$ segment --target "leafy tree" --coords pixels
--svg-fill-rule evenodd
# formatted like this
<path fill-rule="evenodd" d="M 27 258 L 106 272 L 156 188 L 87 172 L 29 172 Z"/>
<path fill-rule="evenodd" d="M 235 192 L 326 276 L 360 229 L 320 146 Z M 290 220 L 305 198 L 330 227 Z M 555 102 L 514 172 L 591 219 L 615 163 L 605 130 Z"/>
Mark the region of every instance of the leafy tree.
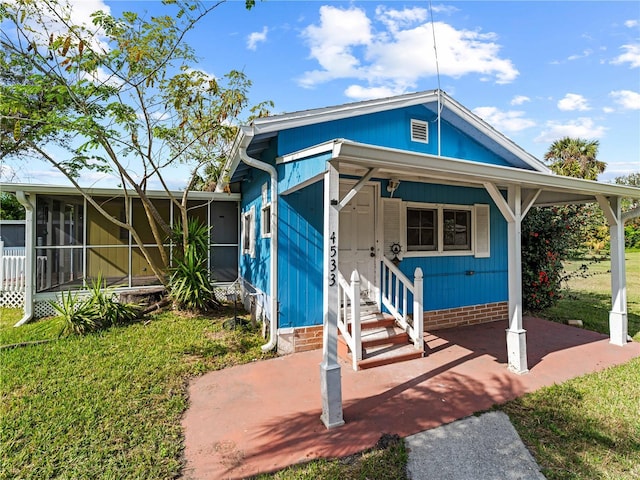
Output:
<path fill-rule="evenodd" d="M 536 311 L 551 307 L 560 297 L 563 278 L 563 262 L 582 245 L 589 245 L 594 248 L 602 249 L 606 243 L 602 236 L 608 236 L 608 231 L 604 226 L 604 219 L 599 207 L 592 205 L 586 206 L 568 206 L 560 208 L 541 207 L 532 209 L 524 219 L 522 225 L 522 282 L 524 307 L 529 310 Z M 595 140 L 591 141 L 566 137 L 552 143 L 544 157 L 549 162 L 551 170 L 560 175 L 596 180 L 598 175 L 604 171 L 606 164 L 597 159 L 599 143 Z"/>
<path fill-rule="evenodd" d="M 640 217 L 636 217 L 627 221 L 625 227 L 625 247 L 631 249 L 640 249 Z M 623 176 L 617 177 L 613 180 L 616 184 L 640 187 L 640 172 L 636 172 Z M 623 211 L 640 210 L 640 202 L 637 201 L 623 200 L 622 206 Z"/>
<path fill-rule="evenodd" d="M 599 144 L 598 140 L 588 140 L 576 138 L 565 137 L 553 142 L 544 157 L 550 164 L 550 168 L 556 173 L 562 175 L 591 180 L 596 180 L 599 174 L 603 172 L 607 163 L 597 160 Z"/>
<path fill-rule="evenodd" d="M 25 220 L 25 211 L 23 206 L 21 205 L 13 194 L 6 192 L 2 192 L 0 195 L 0 220 Z"/>
<path fill-rule="evenodd" d="M 162 245 L 172 231 L 147 195 L 147 185 L 154 180 L 167 191 L 184 226 L 188 223 L 187 198 L 202 169 L 225 158 L 227 146 L 235 135 L 239 117 L 248 107 L 247 93 L 252 83 L 242 72 L 234 71 L 215 78 L 195 68 L 198 59 L 184 38 L 202 19 L 223 2 L 203 2 L 187 0 L 164 0 L 166 13 L 149 18 L 127 11 L 117 18 L 103 11 L 94 12 L 91 26 L 74 22 L 72 5 L 63 0 L 13 0 L 0 3 L 0 21 L 3 26 L 0 37 L 0 158 L 23 159 L 30 156 L 44 159 L 64 174 L 93 207 L 118 227 L 128 230 L 157 278 L 165 284 L 169 258 Z M 132 224 L 127 207 L 125 220 L 114 218 L 79 185 L 79 175 L 90 170 L 113 173 L 118 179 L 128 205 L 132 194 L 139 196 L 161 257 L 158 263 Z M 172 194 L 165 178 L 167 166 L 186 166 L 192 173 L 181 195 Z M 259 114 L 264 113 L 271 103 L 267 102 L 251 109 Z M 188 243 L 186 230 L 182 245 L 186 254 Z M 66 154 L 52 154 L 52 145 Z M 247 9 L 256 2 L 246 1 Z"/>

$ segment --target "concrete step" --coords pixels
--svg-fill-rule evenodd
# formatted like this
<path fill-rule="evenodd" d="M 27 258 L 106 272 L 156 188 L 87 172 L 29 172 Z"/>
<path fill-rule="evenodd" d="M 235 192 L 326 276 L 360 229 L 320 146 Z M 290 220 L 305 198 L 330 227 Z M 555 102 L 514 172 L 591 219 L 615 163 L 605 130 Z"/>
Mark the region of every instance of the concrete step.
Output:
<path fill-rule="evenodd" d="M 361 340 L 363 348 L 384 345 L 408 343 L 409 339 L 408 334 L 401 328 L 394 324 L 389 326 L 381 326 L 374 328 L 365 329 L 361 331 Z"/>
<path fill-rule="evenodd" d="M 416 349 L 413 344 L 404 343 L 406 344 L 384 345 L 363 348 L 363 359 L 358 362 L 359 369 L 373 368 L 394 363 L 420 358 L 424 357 L 424 349 Z"/>

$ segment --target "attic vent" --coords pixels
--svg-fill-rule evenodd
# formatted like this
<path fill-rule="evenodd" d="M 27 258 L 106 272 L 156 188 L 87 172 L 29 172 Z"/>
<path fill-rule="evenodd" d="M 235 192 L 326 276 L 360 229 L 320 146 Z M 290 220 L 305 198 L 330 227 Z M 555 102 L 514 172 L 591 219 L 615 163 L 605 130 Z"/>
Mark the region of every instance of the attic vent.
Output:
<path fill-rule="evenodd" d="M 411 140 L 417 142 L 428 143 L 428 122 L 412 119 L 411 122 Z"/>

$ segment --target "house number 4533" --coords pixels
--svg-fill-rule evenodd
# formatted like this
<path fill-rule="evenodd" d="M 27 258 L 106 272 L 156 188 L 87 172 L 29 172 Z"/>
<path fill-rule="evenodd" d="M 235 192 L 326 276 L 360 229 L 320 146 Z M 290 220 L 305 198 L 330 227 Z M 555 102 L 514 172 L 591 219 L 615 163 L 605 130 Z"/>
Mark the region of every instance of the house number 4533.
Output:
<path fill-rule="evenodd" d="M 329 286 L 332 287 L 336 285 L 337 281 L 336 273 L 337 269 L 336 254 L 337 256 L 336 237 L 335 230 L 330 236 L 330 245 L 329 268 Z"/>

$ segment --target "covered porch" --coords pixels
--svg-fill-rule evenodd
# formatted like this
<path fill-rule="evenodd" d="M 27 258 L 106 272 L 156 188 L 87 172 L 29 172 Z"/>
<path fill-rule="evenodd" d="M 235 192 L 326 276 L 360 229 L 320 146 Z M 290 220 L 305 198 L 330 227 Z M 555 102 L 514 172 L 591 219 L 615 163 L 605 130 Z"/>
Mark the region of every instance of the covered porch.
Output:
<path fill-rule="evenodd" d="M 342 457 L 373 446 L 383 433 L 395 433 L 403 437 L 436 427 L 473 414 L 540 388 L 623 363 L 640 356 L 640 343 L 630 343 L 624 349 L 611 344 L 606 335 L 526 316 L 522 325 L 527 331 L 529 375 L 517 375 L 507 369 L 507 355 L 504 343 L 504 322 L 497 322 L 425 333 L 427 357 L 357 372 L 342 360 L 342 386 L 345 426 L 328 430 L 319 420 L 322 403 L 317 393 L 320 382 L 316 368 L 323 355 L 318 349 L 208 373 L 194 380 L 189 387 L 190 406 L 184 417 L 186 478 L 245 478 L 257 473 L 276 470 L 292 464 L 319 458 Z"/>
<path fill-rule="evenodd" d="M 480 189 L 487 192 L 507 224 L 507 232 L 505 246 L 508 252 L 508 320 L 506 331 L 506 362 L 510 371 L 519 374 L 528 373 L 531 364 L 527 347 L 527 331 L 523 322 L 521 246 L 521 222 L 532 207 L 597 202 L 603 210 L 610 227 L 611 239 L 611 280 L 612 306 L 609 317 L 611 343 L 618 346 L 626 346 L 628 337 L 624 251 L 624 219 L 621 212 L 621 198 L 638 198 L 638 189 L 552 175 L 546 173 L 408 152 L 342 140 L 336 140 L 312 149 L 316 155 L 323 151 L 327 153 L 326 170 L 315 178 L 324 180 L 324 308 L 323 357 L 320 367 L 323 408 L 321 417 L 326 427 L 333 428 L 344 424 L 342 405 L 341 368 L 337 358 L 337 339 L 341 316 L 340 309 L 341 282 L 337 281 L 336 265 L 340 264 L 339 252 L 340 212 L 372 178 L 398 184 L 403 181 L 462 186 Z M 414 310 L 420 313 L 413 318 L 411 328 L 418 342 L 421 337 L 422 305 L 414 303 Z M 352 188 L 344 195 L 340 190 L 341 178 L 345 176 L 356 179 Z M 280 161 L 285 162 L 304 157 L 306 152 L 297 152 L 289 158 L 283 156 Z M 422 276 L 417 268 L 416 276 Z"/>

